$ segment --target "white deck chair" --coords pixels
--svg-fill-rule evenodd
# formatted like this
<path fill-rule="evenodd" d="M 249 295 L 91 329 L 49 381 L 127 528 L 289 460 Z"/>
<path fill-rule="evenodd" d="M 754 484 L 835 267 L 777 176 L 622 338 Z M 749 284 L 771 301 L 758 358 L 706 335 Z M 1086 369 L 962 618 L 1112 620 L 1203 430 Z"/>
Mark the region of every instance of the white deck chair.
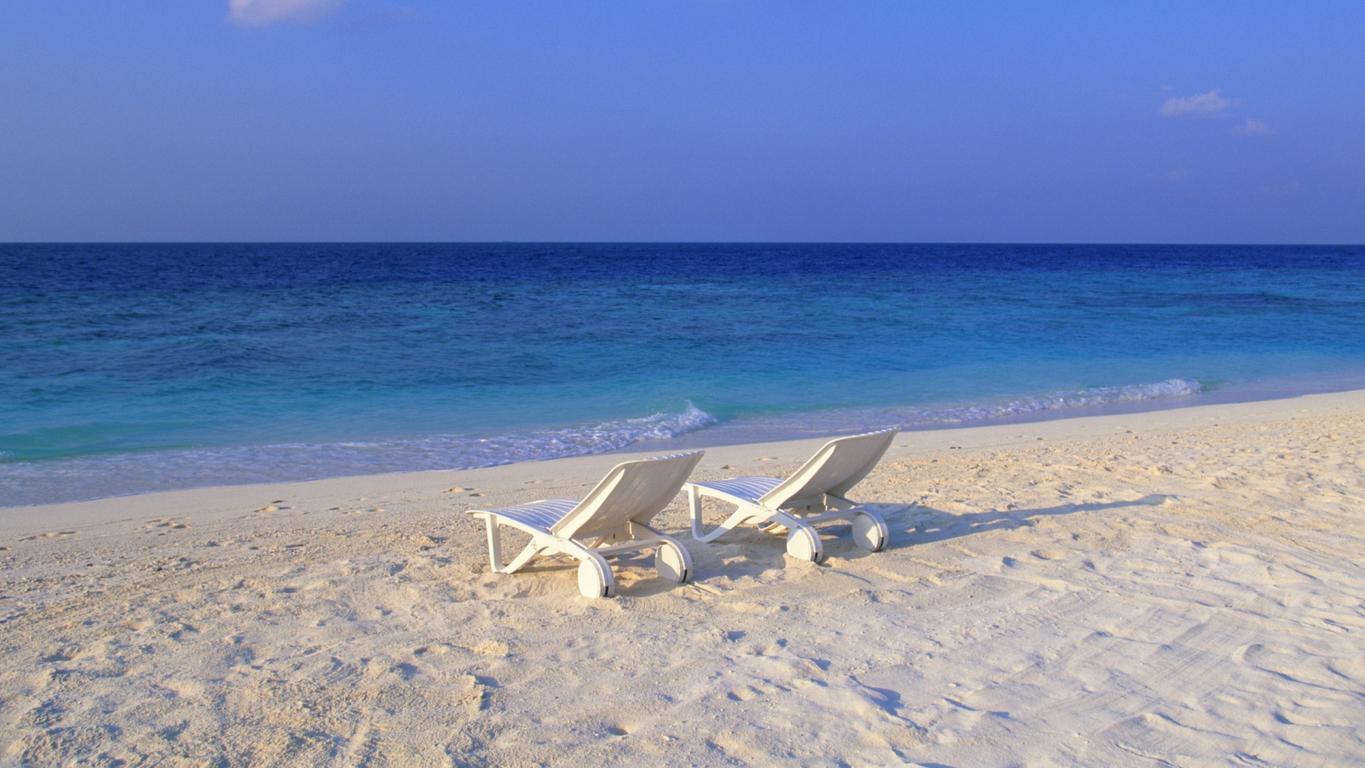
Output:
<path fill-rule="evenodd" d="M 548 499 L 500 509 L 469 511 L 486 521 L 491 570 L 500 573 L 514 573 L 543 551 L 570 555 L 579 560 L 578 583 L 580 592 L 586 597 L 607 597 L 615 594 L 615 581 L 605 557 L 654 548 L 657 573 L 678 583 L 686 582 L 693 570 L 689 552 L 679 542 L 652 529 L 647 523 L 668 505 L 704 453 L 697 451 L 617 464 L 581 501 L 570 499 Z M 511 562 L 501 563 L 501 529 L 504 524 L 530 534 L 533 538 Z"/>
<path fill-rule="evenodd" d="M 863 548 L 876 552 L 885 548 L 889 530 L 880 515 L 845 498 L 846 493 L 870 472 L 890 446 L 898 430 L 894 428 L 870 433 L 839 438 L 828 442 L 787 479 L 764 477 L 740 477 L 722 481 L 686 483 L 694 539 L 709 543 L 742 523 L 753 522 L 764 530 L 786 529 L 787 533 L 787 552 L 797 558 L 818 563 L 824 559 L 823 545 L 814 524 L 837 520 L 851 520 L 854 541 Z M 736 511 L 710 533 L 702 530 L 701 497 L 714 498 L 736 506 Z"/>

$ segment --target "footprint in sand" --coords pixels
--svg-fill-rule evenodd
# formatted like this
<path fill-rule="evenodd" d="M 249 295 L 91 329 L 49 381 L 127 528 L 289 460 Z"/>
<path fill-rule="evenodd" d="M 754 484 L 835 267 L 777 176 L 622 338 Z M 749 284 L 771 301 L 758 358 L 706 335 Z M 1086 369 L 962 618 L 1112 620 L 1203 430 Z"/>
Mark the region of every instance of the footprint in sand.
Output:
<path fill-rule="evenodd" d="M 20 541 L 29 541 L 36 540 L 40 538 L 47 539 L 70 536 L 74 535 L 78 532 L 72 529 L 67 531 L 50 531 L 21 538 Z"/>
<path fill-rule="evenodd" d="M 200 634 L 198 628 L 191 624 L 184 622 L 176 622 L 175 627 L 167 636 L 172 640 L 178 642 L 186 640 L 192 636 Z"/>
<path fill-rule="evenodd" d="M 39 657 L 38 661 L 42 663 L 60 663 L 69 661 L 75 657 L 80 650 L 78 646 L 68 645 Z"/>
<path fill-rule="evenodd" d="M 463 674 L 456 685 L 460 692 L 458 698 L 460 702 L 470 713 L 482 711 L 488 708 L 491 689 L 498 687 L 495 679 L 469 674 Z"/>
<path fill-rule="evenodd" d="M 479 497 L 483 495 L 482 493 L 478 492 L 476 488 L 455 486 L 443 491 L 443 493 L 466 494 L 471 497 Z"/>
<path fill-rule="evenodd" d="M 251 665 L 255 661 L 256 655 L 254 648 L 245 642 L 246 638 L 241 633 L 225 638 L 224 643 L 227 648 L 222 660 L 230 667 Z"/>
<path fill-rule="evenodd" d="M 508 656 L 510 652 L 510 648 L 508 644 L 502 641 L 488 640 L 475 645 L 471 650 L 482 656 L 500 658 Z"/>
<path fill-rule="evenodd" d="M 730 691 L 725 695 L 729 700 L 737 702 L 744 702 L 749 701 L 764 695 L 765 691 L 753 685 L 748 685 Z"/>

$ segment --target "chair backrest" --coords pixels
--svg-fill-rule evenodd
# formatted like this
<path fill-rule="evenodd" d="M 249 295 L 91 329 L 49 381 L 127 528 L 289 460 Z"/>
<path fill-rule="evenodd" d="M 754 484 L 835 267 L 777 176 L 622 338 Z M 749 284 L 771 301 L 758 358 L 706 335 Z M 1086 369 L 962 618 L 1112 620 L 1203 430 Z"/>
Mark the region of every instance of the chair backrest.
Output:
<path fill-rule="evenodd" d="M 617 465 L 567 514 L 551 528 L 552 532 L 564 537 L 579 538 L 611 535 L 620 532 L 628 521 L 646 523 L 670 503 L 703 455 L 703 450 L 625 462 Z"/>
<path fill-rule="evenodd" d="M 871 471 L 887 450 L 898 432 L 897 427 L 874 432 L 835 439 L 825 444 L 798 470 L 759 500 L 764 507 L 779 508 L 791 502 L 813 501 L 826 494 L 842 497 Z"/>

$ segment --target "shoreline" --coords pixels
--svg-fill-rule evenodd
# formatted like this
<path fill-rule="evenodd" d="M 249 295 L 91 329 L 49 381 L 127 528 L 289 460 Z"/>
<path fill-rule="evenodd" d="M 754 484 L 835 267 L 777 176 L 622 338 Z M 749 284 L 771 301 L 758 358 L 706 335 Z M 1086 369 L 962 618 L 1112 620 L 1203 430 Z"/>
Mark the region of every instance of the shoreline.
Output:
<path fill-rule="evenodd" d="M 942 402 L 927 406 L 866 406 L 719 419 L 685 401 L 684 410 L 589 424 L 564 425 L 489 435 L 453 434 L 355 439 L 345 441 L 236 444 L 94 454 L 0 463 L 0 515 L 7 509 L 99 500 L 171 491 L 250 485 L 269 485 L 384 474 L 475 469 L 586 456 L 700 449 L 834 437 L 903 423 L 902 432 L 921 433 L 1161 411 L 1349 392 L 1363 389 L 1361 380 L 1351 377 L 1308 382 L 1210 387 L 1192 379 L 1172 379 L 1144 384 L 1090 388 L 970 402 Z M 460 467 L 474 444 L 516 454 L 510 460 L 492 463 L 485 458 Z M 620 441 L 622 428 L 636 432 L 627 443 L 611 448 L 573 443 L 604 430 L 607 444 Z M 308 466 L 322 456 L 330 456 L 330 467 Z M 3 486 L 9 485 L 18 502 L 3 497 Z M 64 485 L 77 489 L 58 494 L 51 489 Z M 230 475 L 264 477 L 241 482 Z M 667 437 L 655 436 L 644 430 L 662 430 Z"/>
<path fill-rule="evenodd" d="M 41 513 L 76 524 L 98 517 L 113 520 L 153 516 L 160 505 L 199 506 L 209 509 L 235 509 L 252 498 L 318 494 L 333 497 L 352 496 L 371 486 L 373 495 L 411 488 L 430 489 L 436 486 L 499 488 L 523 483 L 528 477 L 567 474 L 577 478 L 594 478 L 619 462 L 680 449 L 707 451 L 697 471 L 702 472 L 715 463 L 738 464 L 761 454 L 797 463 L 833 436 L 735 443 L 710 446 L 682 444 L 673 440 L 643 448 L 633 446 L 619 450 L 466 469 L 437 469 L 338 476 L 313 480 L 217 485 L 32 505 L 0 506 L 0 536 L 18 531 L 23 513 Z M 1195 420 L 1207 418 L 1272 417 L 1293 403 L 1311 410 L 1365 404 L 1365 388 L 1339 392 L 1308 394 L 1261 400 L 1238 401 L 982 425 L 947 426 L 934 429 L 901 431 L 891 450 L 908 455 L 947 449 L 954 444 L 961 448 L 1010 447 L 1034 435 L 1069 438 L 1101 434 L 1106 429 L 1137 419 L 1137 427 L 1170 427 L 1187 413 Z M 112 508 L 124 508 L 132 517 L 118 518 Z"/>

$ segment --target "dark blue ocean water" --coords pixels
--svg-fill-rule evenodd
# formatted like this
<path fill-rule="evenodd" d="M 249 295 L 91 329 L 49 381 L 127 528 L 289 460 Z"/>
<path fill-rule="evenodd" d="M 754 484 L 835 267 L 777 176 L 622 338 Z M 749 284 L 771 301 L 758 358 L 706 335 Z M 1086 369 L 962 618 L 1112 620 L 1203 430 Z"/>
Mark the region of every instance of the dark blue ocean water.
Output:
<path fill-rule="evenodd" d="M 894 245 L 363 245 L 321 245 L 0 245 L 0 504 L 20 504 L 211 484 L 312 478 L 365 472 L 473 466 L 660 444 L 697 444 L 839 432 L 890 422 L 912 427 L 1049 417 L 1365 386 L 1365 247 Z"/>

